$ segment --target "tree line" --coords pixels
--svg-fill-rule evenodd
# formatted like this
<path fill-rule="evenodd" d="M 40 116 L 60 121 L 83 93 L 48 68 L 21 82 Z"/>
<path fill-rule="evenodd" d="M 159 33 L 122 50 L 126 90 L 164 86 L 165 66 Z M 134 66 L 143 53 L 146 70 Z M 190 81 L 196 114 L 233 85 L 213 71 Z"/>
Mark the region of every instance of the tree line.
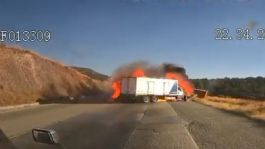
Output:
<path fill-rule="evenodd" d="M 195 88 L 208 90 L 208 95 L 226 97 L 242 98 L 253 99 L 264 99 L 265 101 L 265 78 L 263 77 L 248 77 L 246 78 L 233 78 L 213 79 L 205 79 L 207 78 L 201 79 L 194 79 L 190 80 L 193 82 Z"/>

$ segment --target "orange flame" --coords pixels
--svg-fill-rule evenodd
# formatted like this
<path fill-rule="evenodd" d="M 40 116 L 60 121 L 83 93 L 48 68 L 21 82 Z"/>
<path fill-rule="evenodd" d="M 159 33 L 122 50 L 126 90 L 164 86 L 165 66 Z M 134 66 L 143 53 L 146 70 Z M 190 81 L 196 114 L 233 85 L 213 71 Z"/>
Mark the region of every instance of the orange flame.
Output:
<path fill-rule="evenodd" d="M 114 91 L 112 95 L 112 99 L 114 99 L 118 98 L 121 92 L 121 81 L 119 80 L 117 81 L 116 81 L 112 83 L 112 87 Z"/>
<path fill-rule="evenodd" d="M 136 69 L 135 69 L 132 74 L 133 77 L 141 77 L 145 75 L 144 70 L 140 68 Z"/>
<path fill-rule="evenodd" d="M 186 93 L 188 95 L 192 94 L 193 90 L 193 86 L 186 78 L 186 77 L 182 75 L 184 74 L 169 72 L 165 74 L 165 78 L 178 80 L 180 86 Z M 112 87 L 113 91 L 114 91 L 112 95 L 112 99 L 116 99 L 120 96 L 121 92 L 121 80 L 117 80 L 112 83 Z M 137 68 L 132 72 L 130 76 L 133 77 L 140 77 L 145 76 L 145 73 L 143 69 L 139 68 Z"/>
<path fill-rule="evenodd" d="M 180 87 L 184 89 L 184 90 L 188 96 L 192 94 L 193 90 L 193 85 L 181 74 L 169 72 L 167 73 L 166 73 L 165 77 L 169 79 L 173 79 L 178 80 Z"/>
<path fill-rule="evenodd" d="M 121 80 L 116 80 L 118 81 L 114 81 L 112 84 L 112 87 L 113 91 L 114 91 L 112 95 L 112 99 L 116 99 L 120 96 L 121 92 Z M 138 68 L 134 70 L 131 75 L 133 77 L 141 77 L 145 75 L 144 70 L 140 68 Z"/>

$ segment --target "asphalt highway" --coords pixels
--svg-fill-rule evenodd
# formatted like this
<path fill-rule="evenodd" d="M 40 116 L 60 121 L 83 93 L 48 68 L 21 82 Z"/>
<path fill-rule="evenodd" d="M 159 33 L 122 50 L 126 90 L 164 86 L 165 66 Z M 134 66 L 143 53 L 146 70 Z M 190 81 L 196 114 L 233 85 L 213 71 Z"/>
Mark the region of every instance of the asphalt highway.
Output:
<path fill-rule="evenodd" d="M 196 103 L 192 102 L 174 102 L 168 103 L 164 102 L 153 104 L 130 104 L 114 103 L 92 104 L 51 104 L 32 107 L 10 112 L 0 113 L 0 127 L 6 135 L 18 149 L 44 149 L 48 148 L 55 149 L 61 148 L 60 146 L 43 144 L 34 142 L 31 135 L 32 128 L 43 128 L 55 130 L 59 136 L 61 146 L 66 149 L 86 149 L 90 148 L 97 149 L 155 149 L 159 149 L 164 148 L 169 149 L 178 148 L 189 149 L 204 148 L 208 149 L 217 148 L 265 148 L 265 122 L 251 119 L 239 114 L 223 111 Z"/>

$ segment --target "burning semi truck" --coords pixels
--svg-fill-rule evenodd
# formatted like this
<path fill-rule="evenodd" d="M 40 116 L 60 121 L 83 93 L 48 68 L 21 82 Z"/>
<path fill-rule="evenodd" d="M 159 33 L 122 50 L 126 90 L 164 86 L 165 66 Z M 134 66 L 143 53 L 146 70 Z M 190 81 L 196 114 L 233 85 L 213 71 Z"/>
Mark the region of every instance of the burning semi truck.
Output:
<path fill-rule="evenodd" d="M 146 103 L 153 102 L 157 102 L 159 98 L 160 99 L 163 98 L 163 99 L 168 98 L 176 100 L 182 99 L 182 100 L 186 101 L 186 96 L 184 92 L 179 85 L 179 84 L 178 80 L 169 79 L 161 78 L 140 77 L 124 77 L 123 79 L 122 77 L 120 84 L 121 89 L 119 99 L 122 100 L 128 100 L 132 102 L 142 102 Z"/>

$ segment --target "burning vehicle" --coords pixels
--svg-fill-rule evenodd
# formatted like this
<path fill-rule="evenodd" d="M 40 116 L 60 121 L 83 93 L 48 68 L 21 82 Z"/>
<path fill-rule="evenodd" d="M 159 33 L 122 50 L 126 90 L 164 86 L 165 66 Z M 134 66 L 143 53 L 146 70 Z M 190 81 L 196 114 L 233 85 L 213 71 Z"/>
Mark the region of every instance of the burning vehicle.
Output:
<path fill-rule="evenodd" d="M 164 99 L 167 97 L 171 97 L 175 99 L 175 100 L 180 99 L 184 99 L 182 100 L 186 101 L 186 96 L 180 87 L 179 88 L 178 80 L 159 78 L 139 77 L 126 77 L 121 80 L 121 93 L 120 98 L 130 100 L 135 102 L 137 101 L 141 101 L 145 103 L 153 102 L 157 102 L 159 98 L 163 98 Z"/>
<path fill-rule="evenodd" d="M 112 99 L 116 101 L 117 100 L 124 100 L 134 102 L 142 102 L 146 103 L 151 102 L 156 102 L 160 99 L 168 99 L 176 101 L 180 99 L 186 101 L 187 97 L 193 93 L 193 86 L 188 79 L 188 77 L 184 68 L 176 65 L 170 64 L 164 64 L 156 66 L 150 64 L 146 62 L 136 62 L 121 67 L 116 71 L 112 77 L 112 86 L 113 90 Z"/>

